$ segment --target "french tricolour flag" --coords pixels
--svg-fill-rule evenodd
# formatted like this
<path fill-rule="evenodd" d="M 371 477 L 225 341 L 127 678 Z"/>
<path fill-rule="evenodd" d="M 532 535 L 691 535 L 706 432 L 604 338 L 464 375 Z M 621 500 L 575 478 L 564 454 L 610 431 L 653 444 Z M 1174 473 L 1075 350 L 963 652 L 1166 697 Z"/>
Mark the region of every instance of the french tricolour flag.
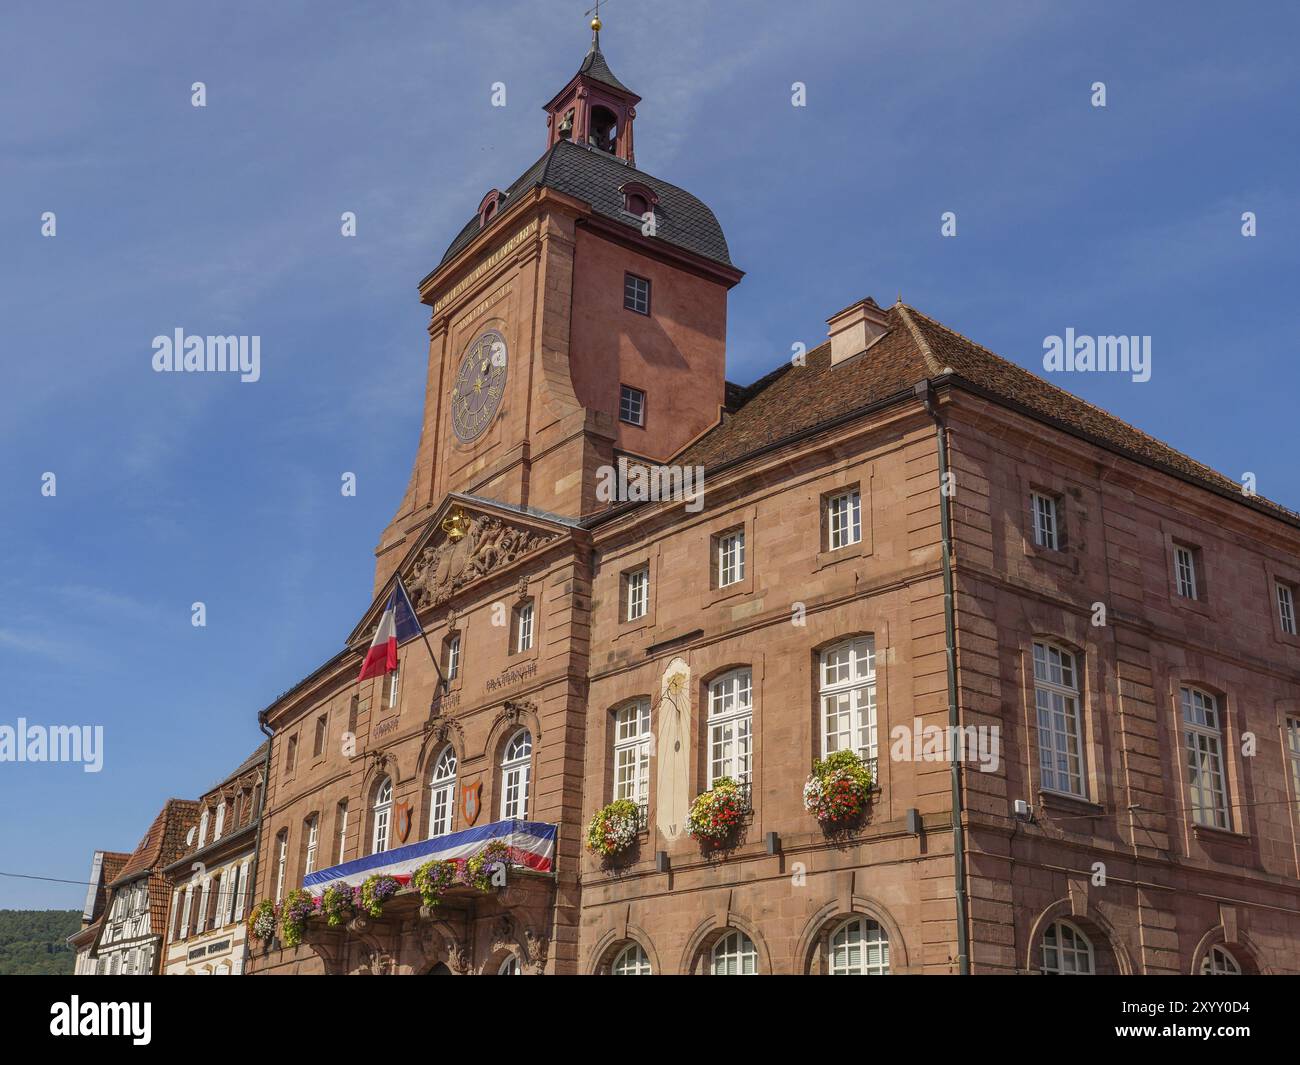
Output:
<path fill-rule="evenodd" d="M 403 584 L 399 576 L 377 626 L 376 632 L 363 664 L 358 681 L 390 672 L 398 667 L 397 649 L 400 644 L 421 634 L 422 630 Z"/>

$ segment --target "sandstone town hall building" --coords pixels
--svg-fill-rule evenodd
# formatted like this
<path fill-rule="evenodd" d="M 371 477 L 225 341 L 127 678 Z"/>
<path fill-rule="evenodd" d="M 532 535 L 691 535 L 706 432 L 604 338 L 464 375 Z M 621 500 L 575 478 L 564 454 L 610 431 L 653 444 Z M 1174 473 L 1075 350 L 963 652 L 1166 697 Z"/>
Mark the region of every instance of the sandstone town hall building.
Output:
<path fill-rule="evenodd" d="M 251 948 L 248 973 L 498 974 L 1277 973 L 1300 971 L 1300 517 L 1002 358 L 910 306 L 863 299 L 829 316 L 827 342 L 746 387 L 726 380 L 727 293 L 742 280 L 716 215 L 694 195 L 636 167 L 634 133 L 640 98 L 611 71 L 595 31 L 589 53 L 538 118 L 539 158 L 511 183 L 490 189 L 418 289 L 431 317 L 423 421 L 408 488 L 378 543 L 373 602 L 341 650 L 258 715 L 272 745 L 256 860 L 255 900 L 282 899 L 305 883 L 348 882 L 430 852 L 472 855 L 492 840 L 529 840 L 502 886 L 451 891 L 433 908 L 405 889 L 382 908 L 333 927 L 314 917 L 296 946 L 275 937 Z M 817 758 L 853 750 L 873 769 L 867 812 L 848 828 L 829 833 L 804 809 L 803 784 Z M 399 575 L 426 635 L 401 644 L 398 670 L 357 683 L 361 664 Z M 601 485 L 627 465 L 705 471 L 703 496 L 609 500 Z M 692 801 L 724 777 L 736 782 L 744 816 L 726 847 L 704 847 L 684 830 Z M 588 821 L 615 798 L 636 804 L 636 840 L 614 860 L 583 847 Z M 955 734 L 998 738 L 993 761 L 942 743 Z"/>

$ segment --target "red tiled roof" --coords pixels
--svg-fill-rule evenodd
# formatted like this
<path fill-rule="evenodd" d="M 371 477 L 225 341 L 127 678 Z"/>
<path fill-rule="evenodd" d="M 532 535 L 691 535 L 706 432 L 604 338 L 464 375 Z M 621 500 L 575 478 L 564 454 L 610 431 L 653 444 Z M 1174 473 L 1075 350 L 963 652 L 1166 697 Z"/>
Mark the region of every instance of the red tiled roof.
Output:
<path fill-rule="evenodd" d="M 1202 485 L 1293 524 L 1300 524 L 1300 514 L 1262 497 L 1242 495 L 1240 484 L 1120 419 L 1003 358 L 909 306 L 899 303 L 887 310 L 889 329 L 865 354 L 831 366 L 829 341 L 807 353 L 805 366 L 784 365 L 745 389 L 729 386 L 729 409 L 718 426 L 686 449 L 675 461 L 709 468 L 740 459 L 764 447 L 808 431 L 909 390 L 920 381 L 950 374 L 995 398 L 1144 463 Z"/>
<path fill-rule="evenodd" d="M 170 898 L 170 889 L 161 870 L 181 854 L 184 848 L 184 837 L 189 828 L 197 822 L 199 804 L 191 800 L 170 799 L 159 813 L 141 841 L 109 884 L 112 889 L 136 879 L 144 873 L 149 873 L 148 884 L 152 927 L 155 934 L 164 934 L 167 910 Z"/>

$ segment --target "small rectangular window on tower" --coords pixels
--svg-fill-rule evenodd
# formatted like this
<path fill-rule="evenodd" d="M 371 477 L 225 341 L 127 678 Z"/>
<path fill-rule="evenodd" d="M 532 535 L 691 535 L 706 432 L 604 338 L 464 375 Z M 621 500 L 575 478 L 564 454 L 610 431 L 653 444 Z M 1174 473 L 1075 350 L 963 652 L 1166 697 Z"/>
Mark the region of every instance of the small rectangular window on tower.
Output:
<path fill-rule="evenodd" d="M 645 393 L 641 390 L 625 385 L 621 385 L 619 411 L 619 417 L 622 422 L 637 426 L 643 426 L 645 418 Z"/>
<path fill-rule="evenodd" d="M 630 273 L 625 273 L 624 307 L 627 309 L 643 315 L 650 315 L 650 281 L 646 279 Z"/>
<path fill-rule="evenodd" d="M 1278 581 L 1275 586 L 1280 626 L 1285 635 L 1297 636 L 1297 628 L 1294 591 L 1291 585 Z"/>

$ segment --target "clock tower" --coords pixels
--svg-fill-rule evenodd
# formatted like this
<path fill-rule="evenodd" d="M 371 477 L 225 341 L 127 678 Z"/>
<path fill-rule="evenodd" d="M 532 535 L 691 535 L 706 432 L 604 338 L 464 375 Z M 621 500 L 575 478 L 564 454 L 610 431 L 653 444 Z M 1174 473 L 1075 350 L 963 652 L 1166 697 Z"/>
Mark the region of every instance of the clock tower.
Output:
<path fill-rule="evenodd" d="M 596 18 L 589 50 L 576 72 L 545 107 L 546 151 L 511 184 L 486 190 L 476 209 L 419 287 L 420 298 L 431 310 L 423 424 L 408 488 L 377 548 L 376 590 L 382 587 L 449 493 L 467 494 L 576 520 L 597 511 L 597 471 L 622 457 L 663 464 L 720 421 L 724 399 L 727 292 L 741 279 L 716 216 L 700 199 L 635 167 L 633 132 L 640 97 L 615 77 L 601 50 Z"/>

